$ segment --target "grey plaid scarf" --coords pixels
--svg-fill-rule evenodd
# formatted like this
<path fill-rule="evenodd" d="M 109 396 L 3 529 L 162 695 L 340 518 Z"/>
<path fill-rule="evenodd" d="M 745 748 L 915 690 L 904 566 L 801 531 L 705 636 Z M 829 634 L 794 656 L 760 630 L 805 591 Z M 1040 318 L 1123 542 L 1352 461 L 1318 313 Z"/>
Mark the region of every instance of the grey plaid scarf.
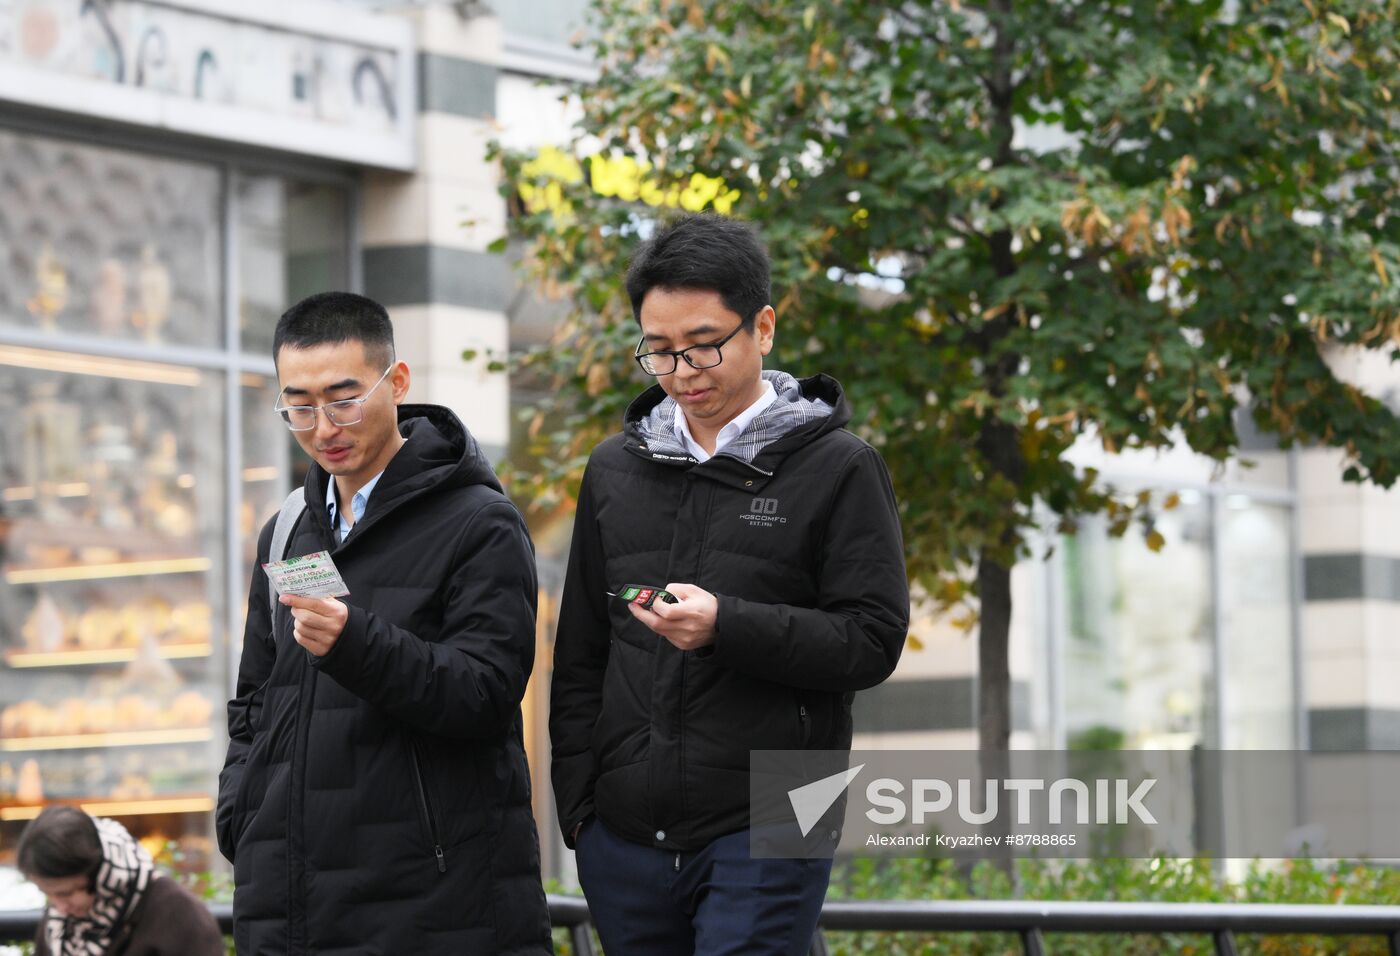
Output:
<path fill-rule="evenodd" d="M 96 874 L 95 889 L 96 899 L 86 917 L 66 919 L 52 910 L 46 911 L 44 929 L 48 950 L 55 956 L 105 956 L 126 920 L 136 908 L 153 875 L 154 866 L 150 854 L 117 821 L 96 817 L 95 822 L 102 847 L 103 859 Z"/>
<path fill-rule="evenodd" d="M 724 447 L 720 454 L 735 457 L 749 464 L 768 445 L 809 421 L 824 418 L 833 413 L 834 407 L 823 400 L 803 398 L 798 380 L 790 374 L 780 371 L 762 371 L 763 378 L 772 384 L 777 397 L 738 437 Z M 651 452 L 687 456 L 689 452 L 674 425 L 677 402 L 668 396 L 657 404 L 645 418 L 637 424 Z"/>

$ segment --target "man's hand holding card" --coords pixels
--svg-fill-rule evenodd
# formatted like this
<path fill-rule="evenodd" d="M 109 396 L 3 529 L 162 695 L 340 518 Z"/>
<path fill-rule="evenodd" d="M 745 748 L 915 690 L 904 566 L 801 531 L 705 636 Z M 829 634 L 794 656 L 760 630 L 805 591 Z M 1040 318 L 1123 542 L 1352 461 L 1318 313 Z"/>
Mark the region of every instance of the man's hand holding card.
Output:
<path fill-rule="evenodd" d="M 273 586 L 279 593 L 279 601 L 290 608 L 294 621 L 293 635 L 298 644 L 317 657 L 323 656 L 333 648 L 348 620 L 348 609 L 337 597 L 347 595 L 349 591 L 328 552 L 320 552 L 265 564 L 264 569 Z"/>

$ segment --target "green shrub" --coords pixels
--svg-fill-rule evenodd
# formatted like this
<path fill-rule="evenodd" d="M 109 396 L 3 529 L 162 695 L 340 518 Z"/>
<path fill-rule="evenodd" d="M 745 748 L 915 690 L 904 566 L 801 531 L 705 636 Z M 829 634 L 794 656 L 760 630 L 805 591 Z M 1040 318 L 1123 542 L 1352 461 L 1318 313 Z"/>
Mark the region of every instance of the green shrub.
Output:
<path fill-rule="evenodd" d="M 862 858 L 841 864 L 834 870 L 829 900 L 994 900 L 1384 904 L 1400 904 L 1400 870 L 1346 863 L 1328 867 L 1309 860 L 1251 864 L 1242 880 L 1222 879 L 1209 861 L 1180 859 L 1067 861 L 1017 861 L 1014 878 L 990 863 L 981 863 L 964 873 L 948 860 Z M 994 956 L 1023 952 L 1016 934 L 968 933 L 866 933 L 828 933 L 832 956 L 872 953 L 893 956 Z M 1215 952 L 1208 934 L 1059 934 L 1045 934 L 1047 953 L 1080 956 L 1134 956 L 1150 954 L 1208 955 Z M 1387 942 L 1379 937 L 1278 936 L 1239 935 L 1236 940 L 1241 956 L 1283 956 L 1388 954 Z"/>

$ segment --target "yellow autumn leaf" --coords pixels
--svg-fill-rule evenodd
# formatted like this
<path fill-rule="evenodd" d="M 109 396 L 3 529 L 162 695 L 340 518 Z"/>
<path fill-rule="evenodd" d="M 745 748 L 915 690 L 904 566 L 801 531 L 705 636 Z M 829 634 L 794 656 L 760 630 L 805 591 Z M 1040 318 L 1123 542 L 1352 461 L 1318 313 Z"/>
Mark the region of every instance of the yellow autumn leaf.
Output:
<path fill-rule="evenodd" d="M 1342 30 L 1345 35 L 1350 36 L 1351 32 L 1351 28 L 1349 23 L 1346 18 L 1341 15 L 1334 12 L 1328 12 L 1327 19 Z"/>
<path fill-rule="evenodd" d="M 588 370 L 586 378 L 586 392 L 591 397 L 595 397 L 607 389 L 609 382 L 608 366 L 600 362 L 592 365 Z"/>
<path fill-rule="evenodd" d="M 1370 257 L 1383 286 L 1388 286 L 1389 282 L 1388 273 L 1384 262 L 1378 250 L 1372 249 L 1370 252 Z"/>
<path fill-rule="evenodd" d="M 1147 547 L 1153 552 L 1160 552 L 1166 542 L 1164 536 L 1158 531 L 1154 529 L 1146 536 L 1145 542 Z"/>
<path fill-rule="evenodd" d="M 925 646 L 923 643 L 918 637 L 911 633 L 907 635 L 907 644 L 910 649 L 914 651 L 923 651 Z"/>

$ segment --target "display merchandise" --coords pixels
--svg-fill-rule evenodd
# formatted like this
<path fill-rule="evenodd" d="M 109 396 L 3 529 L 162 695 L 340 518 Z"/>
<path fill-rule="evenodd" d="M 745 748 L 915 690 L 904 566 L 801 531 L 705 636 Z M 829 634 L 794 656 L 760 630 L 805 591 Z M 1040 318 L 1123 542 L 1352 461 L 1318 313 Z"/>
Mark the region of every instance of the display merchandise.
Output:
<path fill-rule="evenodd" d="M 106 359 L 39 349 L 0 347 L 0 400 L 20 413 L 0 418 L 0 442 L 23 453 L 0 459 L 0 776 L 0 860 L 21 826 L 48 802 L 72 802 L 119 817 L 142 837 L 177 841 L 183 854 L 207 843 L 221 728 L 215 718 L 227 667 L 215 648 L 226 647 L 223 516 L 225 492 L 222 377 L 217 373 L 152 362 Z M 154 330 L 161 305 L 158 280 L 145 295 Z"/>

